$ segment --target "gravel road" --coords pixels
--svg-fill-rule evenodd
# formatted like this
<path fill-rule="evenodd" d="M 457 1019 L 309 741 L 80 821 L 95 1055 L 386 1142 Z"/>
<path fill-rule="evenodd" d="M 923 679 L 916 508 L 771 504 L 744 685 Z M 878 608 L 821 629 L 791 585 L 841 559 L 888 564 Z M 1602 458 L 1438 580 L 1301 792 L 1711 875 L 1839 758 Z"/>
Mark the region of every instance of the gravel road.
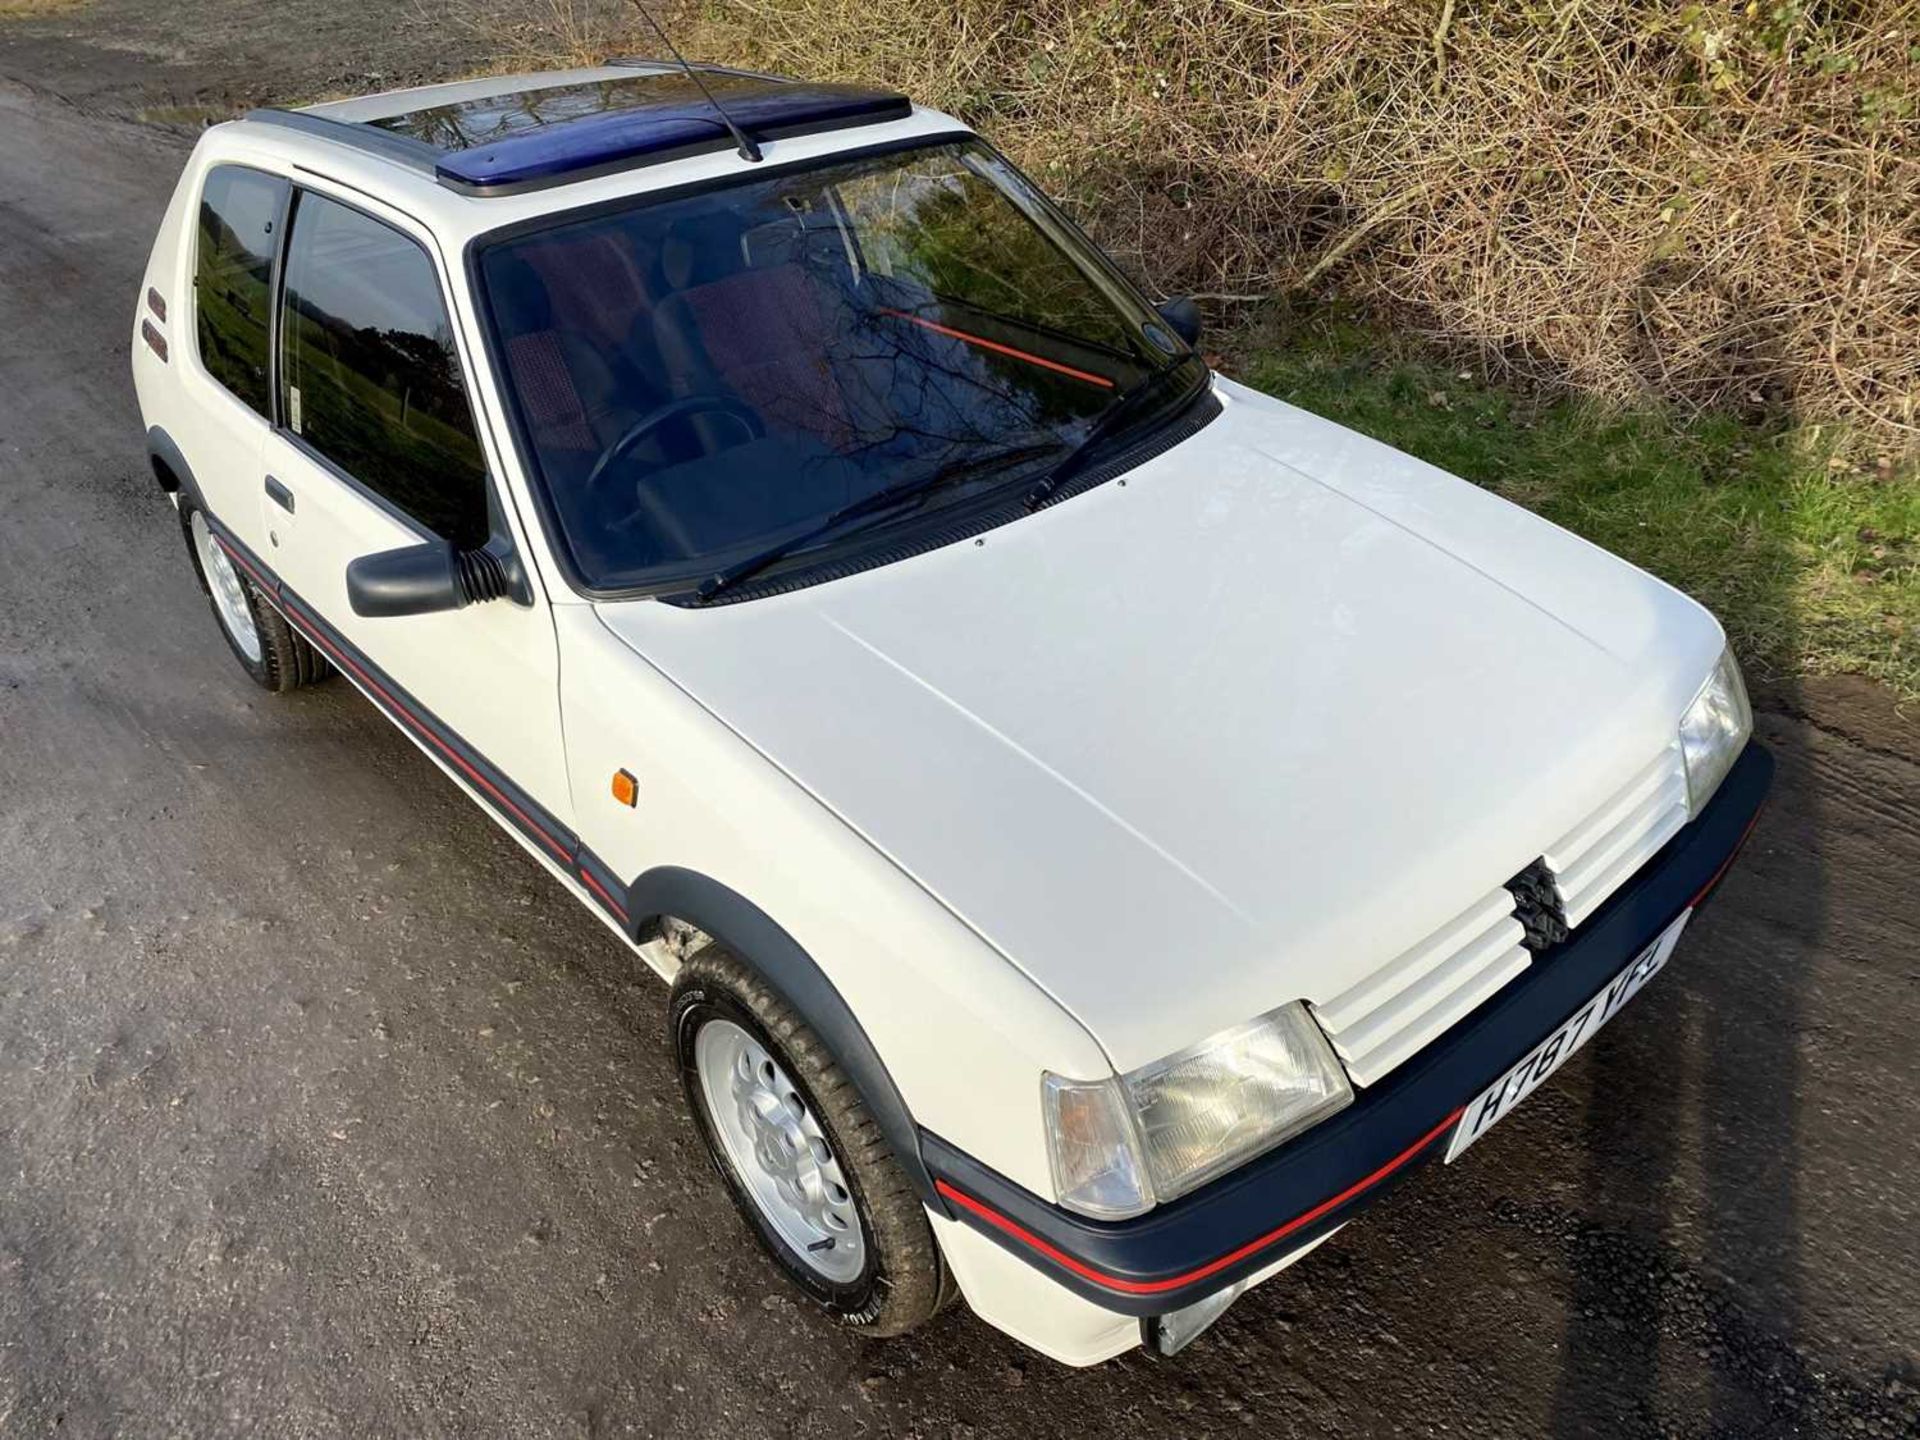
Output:
<path fill-rule="evenodd" d="M 278 702 L 250 688 L 225 653 L 145 461 L 127 371 L 127 332 L 147 243 L 185 151 L 180 137 L 120 119 L 153 98 L 94 42 L 41 40 L 1 37 L 0 112 L 0 1430 L 8 1434 L 1001 1435 L 1916 1435 L 1920 1424 L 1920 733 L 1872 686 L 1834 681 L 1775 689 L 1758 724 L 1781 761 L 1776 794 L 1746 855 L 1656 986 L 1460 1166 L 1430 1167 L 1305 1262 L 1251 1296 L 1175 1363 L 1139 1358 L 1075 1373 L 1028 1354 L 959 1311 L 908 1341 L 874 1345 L 825 1329 L 791 1303 L 706 1174 L 661 1045 L 663 996 L 604 933 L 342 682 Z"/>

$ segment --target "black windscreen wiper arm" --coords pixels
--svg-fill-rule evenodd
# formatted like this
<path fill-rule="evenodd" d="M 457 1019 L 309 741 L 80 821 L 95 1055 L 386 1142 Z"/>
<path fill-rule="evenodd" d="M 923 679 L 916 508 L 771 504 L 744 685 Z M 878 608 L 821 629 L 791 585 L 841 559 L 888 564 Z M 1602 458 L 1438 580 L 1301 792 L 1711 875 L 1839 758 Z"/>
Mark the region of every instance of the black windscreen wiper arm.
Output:
<path fill-rule="evenodd" d="M 1055 441 L 1016 447 L 962 458 L 921 477 L 881 489 L 830 512 L 820 523 L 716 572 L 701 581 L 695 593 L 704 601 L 788 556 L 811 545 L 853 520 L 918 503 L 934 492 L 966 478 L 983 468 L 1004 466 L 1051 453 L 1064 442 Z"/>
<path fill-rule="evenodd" d="M 1136 420 L 1160 398 L 1167 380 L 1185 370 L 1184 364 L 1176 363 L 1149 375 L 1120 396 L 1098 417 L 1068 455 L 1027 492 L 1024 503 L 1029 511 L 1035 509 L 1057 491 L 1062 484 L 1084 470 L 1099 453 L 1103 442 Z"/>

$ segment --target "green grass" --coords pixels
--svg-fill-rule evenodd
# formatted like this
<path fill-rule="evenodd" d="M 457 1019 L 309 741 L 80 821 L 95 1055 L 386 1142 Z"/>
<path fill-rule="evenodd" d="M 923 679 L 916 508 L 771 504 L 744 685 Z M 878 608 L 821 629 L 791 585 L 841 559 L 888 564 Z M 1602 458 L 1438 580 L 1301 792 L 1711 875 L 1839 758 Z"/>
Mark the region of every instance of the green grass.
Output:
<path fill-rule="evenodd" d="M 0 20 L 38 18 L 78 8 L 88 0 L 0 0 Z"/>
<path fill-rule="evenodd" d="M 1752 424 L 1726 415 L 1683 419 L 1657 409 L 1621 410 L 1574 398 L 1539 398 L 1412 353 L 1383 334 L 1325 311 L 1275 317 L 1225 339 L 1227 372 L 1258 388 L 1400 448 L 1516 501 L 1648 569 L 1699 599 L 1719 614 L 1750 674 L 1769 681 L 1799 674 L 1861 673 L 1883 681 L 1905 699 L 1920 698 L 1920 479 L 1913 466 L 1861 453 L 1861 440 L 1826 427 Z"/>

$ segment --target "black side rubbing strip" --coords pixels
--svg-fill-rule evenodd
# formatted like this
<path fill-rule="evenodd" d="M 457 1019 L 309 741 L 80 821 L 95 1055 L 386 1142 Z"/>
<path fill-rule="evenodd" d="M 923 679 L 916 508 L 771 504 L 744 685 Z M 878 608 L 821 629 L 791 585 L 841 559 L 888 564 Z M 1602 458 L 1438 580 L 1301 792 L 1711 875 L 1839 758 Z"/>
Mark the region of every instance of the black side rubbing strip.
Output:
<path fill-rule="evenodd" d="M 210 527 L 232 558 L 266 596 L 397 725 L 420 740 L 465 779 L 485 803 L 548 857 L 577 877 L 583 874 L 583 850 L 573 832 L 411 695 L 281 581 L 266 563 L 203 508 Z"/>
<path fill-rule="evenodd" d="M 583 883 L 603 909 L 616 919 L 630 938 L 637 938 L 637 927 L 631 923 L 625 897 L 627 886 L 619 877 L 583 845 L 578 854 L 578 873 Z"/>

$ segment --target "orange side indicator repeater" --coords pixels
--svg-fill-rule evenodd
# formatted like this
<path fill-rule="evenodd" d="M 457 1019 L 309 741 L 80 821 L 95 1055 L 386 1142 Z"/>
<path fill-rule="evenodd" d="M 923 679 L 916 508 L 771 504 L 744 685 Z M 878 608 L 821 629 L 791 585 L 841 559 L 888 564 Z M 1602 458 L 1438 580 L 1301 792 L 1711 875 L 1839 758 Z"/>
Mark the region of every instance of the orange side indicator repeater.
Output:
<path fill-rule="evenodd" d="M 610 791 L 617 802 L 632 808 L 637 805 L 638 792 L 637 779 L 625 769 L 620 769 L 613 774 Z"/>

